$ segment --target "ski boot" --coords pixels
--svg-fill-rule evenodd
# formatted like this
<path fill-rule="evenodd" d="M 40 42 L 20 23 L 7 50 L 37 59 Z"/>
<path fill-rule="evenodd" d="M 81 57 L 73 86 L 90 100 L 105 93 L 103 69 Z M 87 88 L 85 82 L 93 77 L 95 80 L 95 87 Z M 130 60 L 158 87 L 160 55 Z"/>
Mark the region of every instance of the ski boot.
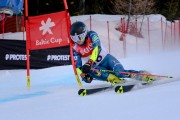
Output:
<path fill-rule="evenodd" d="M 154 76 L 151 76 L 151 73 L 147 71 L 143 70 L 140 70 L 142 71 L 138 71 L 140 72 L 136 74 L 132 74 L 131 77 L 132 78 L 136 79 L 137 80 L 144 81 L 148 83 L 152 82 L 158 79 Z M 141 75 L 138 75 L 139 74 Z M 143 76 L 143 74 L 144 74 L 144 75 Z M 146 74 L 147 74 L 147 75 L 146 76 Z"/>
<path fill-rule="evenodd" d="M 113 85 L 111 86 L 115 86 L 116 84 L 120 84 L 125 83 L 125 80 L 121 79 L 116 76 L 112 74 L 109 74 L 108 79 L 107 77 L 107 82 L 109 82 Z"/>

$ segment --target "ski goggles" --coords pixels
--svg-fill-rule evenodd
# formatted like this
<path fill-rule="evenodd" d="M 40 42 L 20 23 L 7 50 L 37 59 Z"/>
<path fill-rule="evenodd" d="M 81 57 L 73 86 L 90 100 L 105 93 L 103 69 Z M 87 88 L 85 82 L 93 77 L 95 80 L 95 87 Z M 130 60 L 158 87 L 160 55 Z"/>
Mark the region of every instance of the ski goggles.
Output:
<path fill-rule="evenodd" d="M 70 36 L 73 41 L 77 43 L 79 41 L 83 41 L 85 39 L 87 32 L 77 35 L 71 36 L 73 35 Z"/>

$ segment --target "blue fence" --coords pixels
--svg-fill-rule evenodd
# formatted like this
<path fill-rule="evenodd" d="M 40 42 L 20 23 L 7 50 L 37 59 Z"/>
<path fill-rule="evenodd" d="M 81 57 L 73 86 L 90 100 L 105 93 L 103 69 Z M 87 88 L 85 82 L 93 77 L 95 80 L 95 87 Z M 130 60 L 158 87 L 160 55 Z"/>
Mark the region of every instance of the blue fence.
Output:
<path fill-rule="evenodd" d="M 9 13 L 7 12 L 12 11 L 13 14 L 17 14 L 21 13 L 22 9 L 23 11 L 24 0 L 0 0 L 0 12 L 3 13 L 3 12 L 6 13 L 6 12 Z"/>

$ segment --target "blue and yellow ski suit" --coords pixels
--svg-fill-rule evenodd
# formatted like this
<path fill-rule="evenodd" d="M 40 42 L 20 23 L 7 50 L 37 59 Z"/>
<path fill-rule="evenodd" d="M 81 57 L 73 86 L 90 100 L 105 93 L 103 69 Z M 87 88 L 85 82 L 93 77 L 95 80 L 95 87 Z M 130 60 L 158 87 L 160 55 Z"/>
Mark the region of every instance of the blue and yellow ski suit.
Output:
<path fill-rule="evenodd" d="M 106 81 L 109 74 L 112 73 L 118 77 L 121 78 L 127 77 L 128 76 L 124 74 L 120 74 L 120 72 L 137 72 L 139 71 L 131 70 L 125 70 L 121 63 L 113 56 L 106 51 L 105 50 L 101 45 L 100 39 L 99 38 L 96 32 L 92 31 L 88 31 L 85 41 L 83 45 L 81 45 L 74 43 L 73 47 L 74 57 L 75 57 L 76 69 L 79 75 L 80 74 L 82 73 L 81 69 L 83 64 L 89 60 L 90 59 L 95 62 L 94 63 L 90 73 L 88 73 L 90 76 L 98 80 Z"/>

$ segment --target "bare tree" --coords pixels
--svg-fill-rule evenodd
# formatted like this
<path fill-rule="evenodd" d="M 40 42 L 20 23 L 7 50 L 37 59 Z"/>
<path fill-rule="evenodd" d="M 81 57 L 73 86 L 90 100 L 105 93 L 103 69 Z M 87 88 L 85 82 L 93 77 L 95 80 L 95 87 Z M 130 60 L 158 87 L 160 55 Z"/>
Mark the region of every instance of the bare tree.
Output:
<path fill-rule="evenodd" d="M 126 27 L 126 31 L 127 33 L 131 33 L 131 34 L 135 32 L 136 30 L 135 25 L 132 21 L 131 23 L 132 20 L 136 20 L 138 16 L 139 15 L 143 15 L 143 20 L 142 18 L 141 27 L 143 22 L 144 16 L 145 14 L 149 14 L 153 12 L 155 9 L 153 8 L 155 4 L 155 1 L 153 0 L 111 0 L 112 5 L 113 3 L 114 9 L 113 7 L 112 11 L 117 14 L 128 15 L 128 17 Z M 140 27 L 139 33 L 140 35 L 141 29 Z"/>
<path fill-rule="evenodd" d="M 131 3 L 131 15 L 142 15 L 144 12 L 145 6 L 146 4 L 146 14 L 148 14 L 152 13 L 155 9 L 156 8 L 153 8 L 155 4 L 155 0 L 132 0 Z M 112 3 L 114 7 L 113 6 L 112 12 L 116 13 L 117 14 L 129 14 L 129 8 L 130 4 L 129 6 L 130 1 L 128 0 L 111 0 L 111 4 Z"/>

